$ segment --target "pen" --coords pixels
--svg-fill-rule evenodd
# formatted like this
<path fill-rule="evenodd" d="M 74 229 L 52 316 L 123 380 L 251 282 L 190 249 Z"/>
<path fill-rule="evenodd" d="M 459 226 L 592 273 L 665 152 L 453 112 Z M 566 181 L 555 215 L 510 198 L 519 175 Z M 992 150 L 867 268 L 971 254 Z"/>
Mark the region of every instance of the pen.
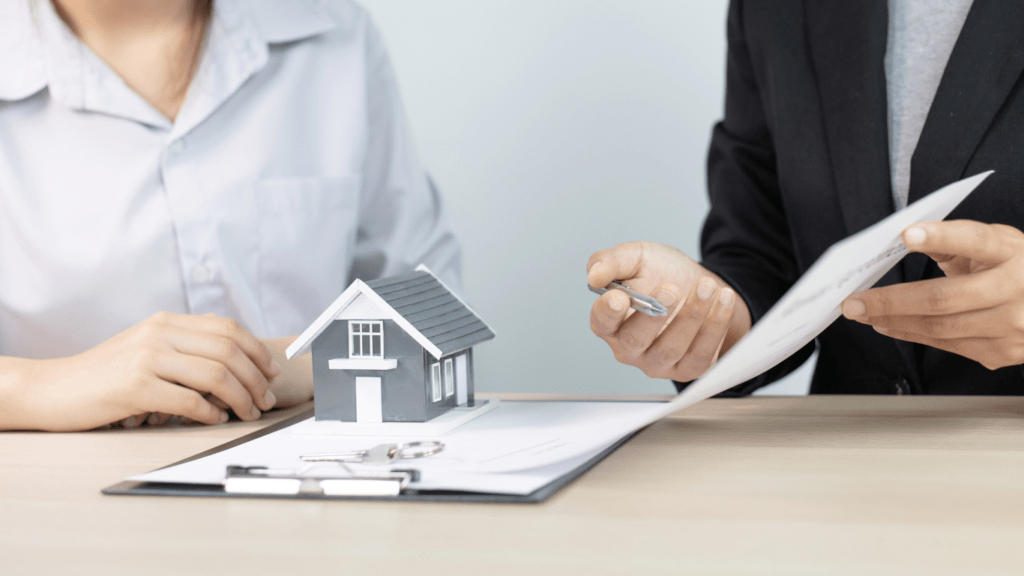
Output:
<path fill-rule="evenodd" d="M 618 281 L 612 281 L 607 287 L 598 289 L 593 287 L 588 284 L 588 289 L 597 294 L 603 294 L 610 289 L 616 289 L 624 292 L 631 298 L 631 307 L 638 311 L 651 316 L 664 316 L 668 314 L 668 310 L 657 300 L 633 290 Z"/>

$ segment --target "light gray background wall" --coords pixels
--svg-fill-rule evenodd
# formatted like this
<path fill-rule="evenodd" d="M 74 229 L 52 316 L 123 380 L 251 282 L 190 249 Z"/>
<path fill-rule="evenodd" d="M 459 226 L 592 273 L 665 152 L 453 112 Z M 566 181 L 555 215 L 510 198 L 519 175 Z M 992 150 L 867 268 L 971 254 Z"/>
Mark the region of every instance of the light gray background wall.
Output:
<path fill-rule="evenodd" d="M 605 344 L 589 331 L 588 312 L 594 296 L 586 290 L 585 266 L 590 253 L 621 242 L 644 239 L 668 243 L 697 256 L 698 234 L 707 207 L 704 165 L 711 127 L 722 114 L 727 0 L 363 0 L 388 43 L 422 158 L 446 196 L 453 224 L 465 248 L 465 297 L 498 333 L 497 339 L 475 350 L 478 391 L 600 393 L 667 393 L 674 390 L 668 381 L 648 379 L 637 369 L 617 364 Z M 800 372 L 764 391 L 771 393 L 806 393 L 809 362 Z"/>

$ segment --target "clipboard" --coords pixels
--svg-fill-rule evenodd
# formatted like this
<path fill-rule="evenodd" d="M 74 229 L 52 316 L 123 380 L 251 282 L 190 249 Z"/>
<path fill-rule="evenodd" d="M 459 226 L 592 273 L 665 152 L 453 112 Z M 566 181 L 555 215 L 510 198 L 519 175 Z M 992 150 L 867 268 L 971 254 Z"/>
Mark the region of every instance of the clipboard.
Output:
<path fill-rule="evenodd" d="M 572 470 L 531 493 L 523 495 L 497 494 L 451 490 L 418 490 L 404 489 L 394 496 L 371 496 L 351 494 L 332 494 L 312 493 L 280 494 L 228 493 L 222 484 L 191 484 L 148 482 L 126 480 L 105 488 L 101 492 L 106 495 L 119 496 L 150 496 L 228 498 L 253 498 L 335 500 L 439 502 L 485 503 L 542 503 L 559 490 L 570 484 L 640 432 L 642 428 L 627 435 Z M 313 408 L 259 430 L 166 466 L 175 466 L 227 450 L 313 417 Z"/>

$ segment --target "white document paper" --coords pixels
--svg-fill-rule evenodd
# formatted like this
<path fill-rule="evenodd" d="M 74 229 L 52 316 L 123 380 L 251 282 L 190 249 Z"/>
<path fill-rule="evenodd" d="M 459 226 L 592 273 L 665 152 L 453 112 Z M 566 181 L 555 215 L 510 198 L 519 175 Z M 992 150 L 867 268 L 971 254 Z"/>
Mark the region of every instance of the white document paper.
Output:
<path fill-rule="evenodd" d="M 868 228 L 830 247 L 758 323 L 725 354 L 704 376 L 690 384 L 682 393 L 653 413 L 639 418 L 624 429 L 608 428 L 599 436 L 580 437 L 542 455 L 531 455 L 518 460 L 509 458 L 486 468 L 492 471 L 523 469 L 554 462 L 593 450 L 661 418 L 748 380 L 779 364 L 812 340 L 841 315 L 840 304 L 851 294 L 871 287 L 908 252 L 901 238 L 902 232 L 916 222 L 941 221 L 989 175 L 990 171 L 948 185 Z"/>
<path fill-rule="evenodd" d="M 416 468 L 421 478 L 410 486 L 416 489 L 459 490 L 500 494 L 529 494 L 573 470 L 627 434 L 631 423 L 657 411 L 663 403 L 643 402 L 502 402 L 496 409 L 454 430 L 436 438 L 444 443 L 444 451 L 432 456 L 401 461 L 391 468 Z M 419 435 L 409 438 L 357 436 L 311 435 L 307 420 L 229 449 L 192 461 L 132 477 L 136 481 L 199 484 L 221 484 L 224 480 L 227 465 L 262 466 L 277 469 L 295 470 L 308 466 L 300 458 L 303 454 L 336 453 L 367 449 L 380 444 L 425 439 Z M 609 427 L 616 430 L 626 430 L 609 441 L 552 462 L 543 462 L 524 471 L 490 472 L 490 468 L 501 468 L 504 461 L 511 459 L 517 462 L 544 455 L 578 438 L 598 435 Z M 327 463 L 314 472 L 329 474 L 338 468 L 336 464 Z M 349 464 L 353 471 L 386 469 L 377 466 Z"/>

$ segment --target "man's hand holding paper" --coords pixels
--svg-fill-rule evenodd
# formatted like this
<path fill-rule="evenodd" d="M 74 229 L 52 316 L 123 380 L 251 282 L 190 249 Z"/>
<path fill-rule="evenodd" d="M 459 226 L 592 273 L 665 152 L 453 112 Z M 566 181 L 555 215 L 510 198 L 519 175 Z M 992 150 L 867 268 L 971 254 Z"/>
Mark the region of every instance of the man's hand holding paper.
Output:
<path fill-rule="evenodd" d="M 920 223 L 903 232 L 903 241 L 911 251 L 924 253 L 936 261 L 946 277 L 873 289 L 850 296 L 843 304 L 843 313 L 847 318 L 873 326 L 878 332 L 894 338 L 927 345 L 970 358 L 991 369 L 1024 364 L 1024 233 L 1014 227 L 963 220 L 959 221 Z"/>

